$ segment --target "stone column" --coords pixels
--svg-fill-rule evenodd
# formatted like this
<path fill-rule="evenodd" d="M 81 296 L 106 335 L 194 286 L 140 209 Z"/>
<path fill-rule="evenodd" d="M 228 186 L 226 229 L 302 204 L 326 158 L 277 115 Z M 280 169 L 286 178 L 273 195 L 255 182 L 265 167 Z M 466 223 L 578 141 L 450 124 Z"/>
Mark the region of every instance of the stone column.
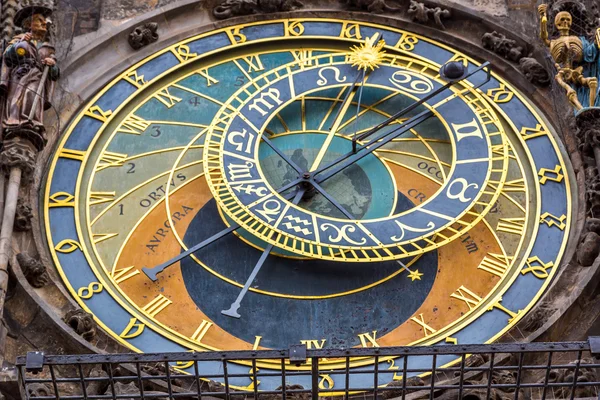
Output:
<path fill-rule="evenodd" d="M 5 139 L 3 143 L 3 149 L 0 155 L 0 162 L 3 168 L 9 171 L 9 175 L 5 199 L 4 210 L 0 233 L 0 313 L 2 313 L 4 306 L 9 277 L 8 270 L 8 265 L 12 257 L 12 243 L 13 228 L 22 177 L 27 176 L 34 170 L 36 157 L 38 150 L 28 138 L 38 134 L 27 130 L 21 130 L 13 133 L 10 138 Z"/>

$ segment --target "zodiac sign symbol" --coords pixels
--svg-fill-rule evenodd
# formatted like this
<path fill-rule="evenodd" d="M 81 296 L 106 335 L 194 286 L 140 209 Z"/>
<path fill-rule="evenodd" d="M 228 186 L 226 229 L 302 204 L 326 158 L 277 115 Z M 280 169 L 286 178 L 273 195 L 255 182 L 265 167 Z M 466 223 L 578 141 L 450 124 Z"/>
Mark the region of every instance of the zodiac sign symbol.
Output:
<path fill-rule="evenodd" d="M 302 228 L 289 222 L 286 222 L 282 224 L 282 225 L 289 229 L 290 229 L 298 233 L 303 233 L 304 235 L 308 235 L 312 233 L 309 229 L 305 228 Z M 296 224 L 301 224 L 306 226 L 310 226 L 312 224 L 311 223 L 298 217 L 296 217 L 289 215 L 287 215 L 283 218 L 292 221 L 298 223 Z"/>
<path fill-rule="evenodd" d="M 256 187 L 255 189 L 255 185 L 249 184 L 245 185 L 243 184 L 239 184 L 241 185 L 232 186 L 230 187 L 240 193 L 242 192 L 246 194 L 255 194 L 260 197 L 262 197 L 266 196 L 269 192 L 267 188 L 263 187 Z"/>
<path fill-rule="evenodd" d="M 318 74 L 321 79 L 317 80 L 317 82 L 316 82 L 318 86 L 323 86 L 327 84 L 328 82 L 327 78 L 324 77 L 323 73 L 327 70 L 333 70 L 334 72 L 334 78 L 336 82 L 341 83 L 345 82 L 347 78 L 344 75 L 344 77 L 340 79 L 341 72 L 338 68 L 330 66 L 323 68 L 319 70 Z"/>
<path fill-rule="evenodd" d="M 254 163 L 248 161 L 243 164 L 228 164 L 227 166 L 229 174 L 231 181 L 234 181 L 247 178 L 253 178 L 249 169 L 254 167 Z"/>
<path fill-rule="evenodd" d="M 281 208 L 281 203 L 274 199 L 269 199 L 264 202 L 262 209 L 255 210 L 260 214 L 270 223 L 276 219 L 271 217 L 278 215 Z M 274 202 L 275 206 L 269 206 L 269 204 L 273 204 Z"/>
<path fill-rule="evenodd" d="M 263 106 L 267 108 L 268 110 L 273 109 L 274 105 L 267 101 L 264 97 L 268 97 L 274 102 L 278 105 L 282 105 L 282 102 L 279 97 L 280 97 L 280 92 L 275 88 L 270 88 L 270 89 L 260 94 L 259 98 L 255 99 L 252 103 L 248 108 L 250 110 L 255 110 L 259 112 L 263 117 L 268 113 L 262 107 L 258 105 L 259 103 Z"/>
<path fill-rule="evenodd" d="M 430 80 L 411 71 L 396 71 L 389 80 L 393 85 L 410 93 L 419 94 L 424 94 L 428 93 L 432 91 L 434 87 L 433 83 Z M 410 83 L 409 87 L 405 85 Z"/>
<path fill-rule="evenodd" d="M 325 223 L 321 225 L 321 229 L 325 232 L 328 228 L 332 228 L 338 233 L 335 237 L 332 235 L 329 236 L 329 240 L 333 243 L 338 243 L 343 239 L 348 242 L 355 245 L 362 245 L 367 242 L 366 238 L 362 237 L 360 241 L 356 241 L 350 238 L 347 232 L 352 233 L 356 231 L 356 227 L 350 224 L 344 225 L 340 228 L 330 223 Z"/>
<path fill-rule="evenodd" d="M 447 190 L 447 197 L 451 199 L 457 199 L 464 203 L 468 202 L 473 198 L 465 198 L 465 193 L 472 185 L 476 189 L 478 189 L 478 185 L 474 183 L 468 184 L 467 180 L 463 178 L 457 178 L 450 183 Z M 451 193 L 451 190 L 456 183 L 462 186 L 462 188 L 459 192 L 455 194 Z"/>
<path fill-rule="evenodd" d="M 227 141 L 231 144 L 235 146 L 236 150 L 241 152 L 245 143 L 246 147 L 243 151 L 250 154 L 253 141 L 255 136 L 250 132 L 248 140 L 246 143 L 242 142 L 238 142 L 233 139 L 238 137 L 245 138 L 247 133 L 248 133 L 246 129 L 242 129 L 242 132 L 237 131 L 233 131 L 229 133 L 227 137 Z"/>
<path fill-rule="evenodd" d="M 403 224 L 396 220 L 395 223 L 397 224 L 401 231 L 400 236 L 395 235 L 390 237 L 390 239 L 396 242 L 398 242 L 402 240 L 405 234 L 405 231 L 409 231 L 414 232 L 421 233 L 429 231 L 435 228 L 435 223 L 433 221 L 429 221 L 426 228 L 418 228 L 410 227 L 404 224 Z"/>

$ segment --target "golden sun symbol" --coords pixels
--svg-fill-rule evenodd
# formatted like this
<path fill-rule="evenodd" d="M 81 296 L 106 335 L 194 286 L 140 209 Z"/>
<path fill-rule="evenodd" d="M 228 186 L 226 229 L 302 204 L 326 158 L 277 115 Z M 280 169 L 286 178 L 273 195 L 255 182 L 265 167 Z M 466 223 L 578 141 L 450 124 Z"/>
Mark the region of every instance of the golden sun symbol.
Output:
<path fill-rule="evenodd" d="M 385 45 L 385 41 L 383 39 L 374 44 L 379 36 L 379 33 L 375 33 L 371 38 L 366 38 L 365 43 L 350 48 L 351 52 L 349 59 L 353 66 L 357 66 L 359 70 L 366 70 L 368 69 L 373 70 L 378 67 L 383 61 L 385 53 L 382 49 Z"/>

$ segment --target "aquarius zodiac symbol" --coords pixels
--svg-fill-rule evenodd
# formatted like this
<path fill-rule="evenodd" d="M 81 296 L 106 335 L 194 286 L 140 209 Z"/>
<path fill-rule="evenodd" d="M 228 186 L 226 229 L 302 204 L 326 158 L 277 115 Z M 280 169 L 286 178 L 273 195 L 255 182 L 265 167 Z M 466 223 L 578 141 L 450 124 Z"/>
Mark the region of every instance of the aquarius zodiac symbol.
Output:
<path fill-rule="evenodd" d="M 302 228 L 290 222 L 286 222 L 282 224 L 282 225 L 289 229 L 293 230 L 294 232 L 301 233 L 305 235 L 308 235 L 312 233 L 309 229 L 305 228 Z M 283 218 L 289 221 L 297 222 L 295 223 L 300 224 L 307 226 L 311 226 L 311 223 L 299 217 L 295 217 L 290 215 L 287 215 Z"/>

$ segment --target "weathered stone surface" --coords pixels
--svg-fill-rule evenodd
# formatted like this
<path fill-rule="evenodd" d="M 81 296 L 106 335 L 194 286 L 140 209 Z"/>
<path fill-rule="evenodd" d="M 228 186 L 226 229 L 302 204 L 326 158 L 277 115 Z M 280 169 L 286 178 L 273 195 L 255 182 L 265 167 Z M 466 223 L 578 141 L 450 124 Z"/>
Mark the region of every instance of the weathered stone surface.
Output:
<path fill-rule="evenodd" d="M 298 0 L 226 0 L 213 9 L 213 15 L 219 19 L 225 19 L 237 16 L 265 13 L 282 12 L 290 11 L 304 7 L 304 4 Z"/>
<path fill-rule="evenodd" d="M 394 7 L 390 6 L 383 0 L 343 0 L 343 2 L 349 10 L 356 10 L 367 11 L 373 13 L 393 12 L 397 12 L 401 10 L 401 8 Z"/>
<path fill-rule="evenodd" d="M 18 199 L 15 217 L 14 228 L 15 232 L 16 231 L 22 232 L 31 230 L 31 220 L 33 216 L 31 207 L 22 199 Z"/>
<path fill-rule="evenodd" d="M 519 62 L 519 67 L 521 71 L 528 80 L 532 83 L 538 86 L 542 87 L 546 87 L 549 85 L 551 80 L 547 70 L 534 58 L 528 57 L 523 57 Z"/>
<path fill-rule="evenodd" d="M 591 266 L 596 258 L 600 253 L 600 235 L 594 232 L 588 232 L 584 237 L 577 251 L 577 259 L 581 266 Z"/>
<path fill-rule="evenodd" d="M 29 284 L 36 288 L 40 288 L 44 286 L 48 283 L 49 279 L 45 265 L 40 261 L 30 256 L 26 253 L 19 253 L 17 256 L 17 260 L 21 269 Z"/>
<path fill-rule="evenodd" d="M 574 368 L 568 369 L 553 369 L 550 373 L 548 381 L 550 383 L 572 383 L 575 378 L 578 383 L 593 382 L 597 382 L 599 377 L 595 369 L 582 367 L 578 371 L 576 378 Z M 575 390 L 574 398 L 593 398 L 597 397 L 599 388 L 596 386 L 578 386 Z M 559 398 L 561 399 L 570 398 L 572 390 L 572 388 L 567 386 L 568 387 L 554 387 L 553 392 L 554 398 Z M 596 362 L 592 359 L 583 358 L 585 359 L 581 359 L 581 364 L 593 364 Z M 572 361 L 571 365 L 576 364 L 577 361 Z"/>
<path fill-rule="evenodd" d="M 65 316 L 64 320 L 67 324 L 73 328 L 75 332 L 87 340 L 90 341 L 94 339 L 96 335 L 96 323 L 93 319 L 92 314 L 86 312 L 80 309 L 68 312 Z"/>
<path fill-rule="evenodd" d="M 516 41 L 507 37 L 504 34 L 493 31 L 483 35 L 482 42 L 483 47 L 513 62 L 519 62 L 521 58 L 523 58 L 525 54 L 525 50 L 520 46 L 518 46 Z"/>
<path fill-rule="evenodd" d="M 154 22 L 150 22 L 137 27 L 130 33 L 128 37 L 128 41 L 130 45 L 133 49 L 138 50 L 148 45 L 157 41 L 159 37 L 157 32 L 158 28 L 158 24 Z"/>
<path fill-rule="evenodd" d="M 428 7 L 423 3 L 413 0 L 410 1 L 410 6 L 408 10 L 408 14 L 411 19 L 418 22 L 425 24 L 430 22 L 434 22 L 437 27 L 445 31 L 445 27 L 442 21 L 442 19 L 450 18 L 451 13 L 448 9 L 444 9 L 440 7 Z"/>

